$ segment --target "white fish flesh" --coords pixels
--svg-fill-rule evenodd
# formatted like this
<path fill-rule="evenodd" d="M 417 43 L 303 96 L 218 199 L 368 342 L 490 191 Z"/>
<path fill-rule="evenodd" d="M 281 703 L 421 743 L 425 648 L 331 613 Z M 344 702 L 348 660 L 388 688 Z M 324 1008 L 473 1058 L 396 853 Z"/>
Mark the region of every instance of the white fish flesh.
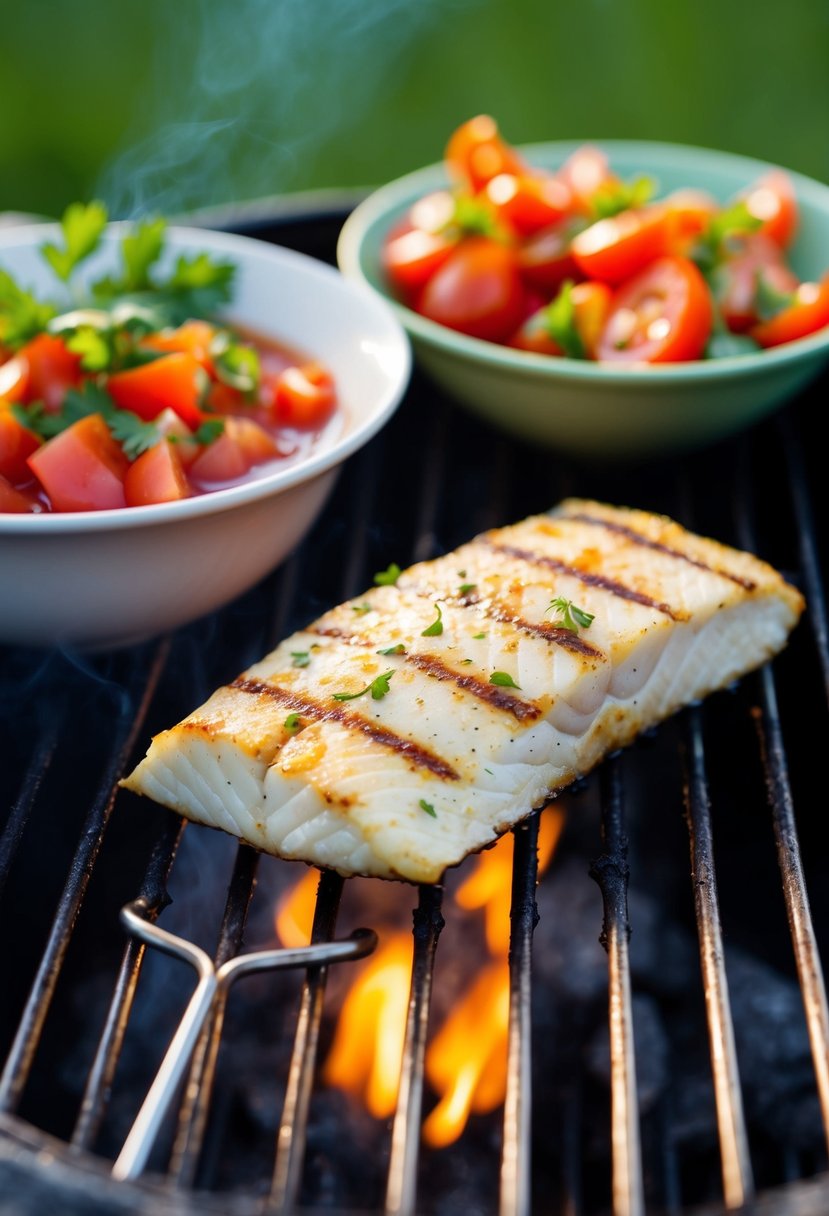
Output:
<path fill-rule="evenodd" d="M 446 556 L 411 566 L 393 584 L 377 585 L 293 635 L 178 724 L 153 738 L 149 752 L 122 784 L 195 821 L 225 830 L 266 852 L 351 874 L 432 882 L 471 852 L 480 849 L 643 730 L 757 667 L 782 650 L 805 605 L 802 598 L 772 567 L 753 556 L 691 533 L 665 517 L 571 498 L 549 513 L 485 533 Z"/>

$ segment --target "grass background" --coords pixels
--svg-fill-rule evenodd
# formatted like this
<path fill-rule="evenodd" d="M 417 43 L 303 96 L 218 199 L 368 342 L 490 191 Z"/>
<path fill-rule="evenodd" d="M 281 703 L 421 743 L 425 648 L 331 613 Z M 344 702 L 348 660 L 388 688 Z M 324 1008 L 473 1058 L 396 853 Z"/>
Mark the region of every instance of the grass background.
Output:
<path fill-rule="evenodd" d="M 0 209 L 56 215 L 72 200 L 103 197 L 115 218 L 150 211 L 174 212 L 316 188 L 368 187 L 439 158 L 451 129 L 473 113 L 491 112 L 510 141 L 609 137 L 650 138 L 715 147 L 759 157 L 829 182 L 829 4 L 824 0 L 789 0 L 788 6 L 745 0 L 319 0 L 149 0 L 128 6 L 113 0 L 0 0 Z"/>

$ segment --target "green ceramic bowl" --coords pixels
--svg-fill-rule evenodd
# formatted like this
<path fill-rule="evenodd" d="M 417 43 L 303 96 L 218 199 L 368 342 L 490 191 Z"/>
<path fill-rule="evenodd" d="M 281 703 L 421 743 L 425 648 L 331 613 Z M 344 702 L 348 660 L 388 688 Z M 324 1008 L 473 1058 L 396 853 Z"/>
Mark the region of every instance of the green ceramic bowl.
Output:
<path fill-rule="evenodd" d="M 363 280 L 392 303 L 411 338 L 418 364 L 457 401 L 506 431 L 564 453 L 605 458 L 646 456 L 701 447 L 744 429 L 789 400 L 818 374 L 829 357 L 829 329 L 785 346 L 761 352 L 691 363 L 632 368 L 606 365 L 521 352 L 460 334 L 425 318 L 396 302 L 385 284 L 379 259 L 384 235 L 418 197 L 447 183 L 444 167 L 436 163 L 383 186 L 356 207 L 343 226 L 338 245 L 338 263 L 344 275 Z M 624 179 L 647 175 L 657 179 L 659 195 L 680 187 L 698 187 L 725 202 L 772 167 L 767 163 L 718 151 L 655 142 L 595 140 L 607 152 L 613 169 Z M 795 270 L 802 279 L 816 279 L 829 268 L 829 186 L 792 172 L 801 215 L 799 234 L 790 257 Z M 554 170 L 584 140 L 531 145 L 520 149 L 530 162 Z"/>

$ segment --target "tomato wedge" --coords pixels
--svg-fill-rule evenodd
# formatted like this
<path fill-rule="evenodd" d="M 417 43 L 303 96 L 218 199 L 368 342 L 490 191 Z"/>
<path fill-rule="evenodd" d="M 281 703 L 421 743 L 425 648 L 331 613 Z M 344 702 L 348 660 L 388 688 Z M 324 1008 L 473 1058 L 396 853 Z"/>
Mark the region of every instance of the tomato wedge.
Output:
<path fill-rule="evenodd" d="M 416 310 L 431 320 L 474 337 L 497 342 L 506 341 L 525 317 L 527 310 L 527 293 L 520 279 L 515 251 L 489 237 L 468 237 L 459 244 L 445 263 L 427 283 L 416 305 Z"/>
<path fill-rule="evenodd" d="M 14 482 L 23 480 L 30 476 L 27 460 L 37 449 L 41 443 L 40 439 L 31 431 L 20 423 L 11 411 L 0 404 L 0 474 Z"/>
<path fill-rule="evenodd" d="M 669 213 L 659 204 L 624 211 L 615 216 L 599 220 L 575 236 L 571 244 L 572 256 L 585 277 L 617 285 L 637 273 L 656 258 L 670 252 L 673 229 Z"/>
<path fill-rule="evenodd" d="M 91 414 L 82 418 L 44 444 L 28 458 L 28 465 L 48 495 L 54 511 L 87 511 L 125 507 L 124 483 L 129 463 L 118 444 L 113 438 L 101 415 Z"/>
<path fill-rule="evenodd" d="M 492 179 L 502 173 L 523 174 L 531 171 L 519 153 L 502 138 L 496 121 L 490 115 L 480 114 L 466 121 L 455 130 L 448 141 L 444 155 L 447 170 L 454 179 L 476 193 Z"/>
<path fill-rule="evenodd" d="M 152 361 L 109 376 L 106 386 L 110 394 L 120 408 L 131 411 L 146 421 L 151 421 L 165 408 L 172 408 L 190 428 L 196 429 L 203 419 L 200 403 L 205 371 L 191 352 L 178 352 L 164 355 Z"/>
<path fill-rule="evenodd" d="M 601 361 L 630 363 L 635 362 L 658 363 L 686 361 L 698 358 L 703 354 L 713 324 L 713 306 L 709 290 L 701 273 L 694 263 L 682 257 L 665 257 L 657 260 L 619 288 L 614 297 L 597 345 L 597 358 Z"/>
<path fill-rule="evenodd" d="M 800 284 L 794 294 L 794 301 L 769 320 L 758 324 L 749 330 L 749 335 L 763 347 L 773 347 L 810 335 L 829 325 L 829 272 L 818 283 L 810 282 Z"/>
<path fill-rule="evenodd" d="M 190 490 L 179 454 L 169 441 L 162 440 L 137 457 L 127 471 L 124 481 L 124 489 L 127 506 L 139 506 L 180 500 L 190 496 Z"/>

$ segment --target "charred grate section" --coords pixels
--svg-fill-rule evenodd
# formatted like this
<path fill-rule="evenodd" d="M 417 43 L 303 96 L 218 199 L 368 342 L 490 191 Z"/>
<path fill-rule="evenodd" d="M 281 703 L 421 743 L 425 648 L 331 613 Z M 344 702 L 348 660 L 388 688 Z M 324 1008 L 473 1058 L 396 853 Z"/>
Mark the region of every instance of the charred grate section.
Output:
<path fill-rule="evenodd" d="M 820 387 L 734 445 L 638 469 L 576 464 L 510 441 L 457 410 L 417 374 L 400 413 L 350 466 L 310 539 L 281 570 L 230 608 L 159 643 L 99 657 L 2 650 L 0 697 L 8 758 L 1 771 L 0 914 L 9 930 L 0 945 L 6 987 L 0 1012 L 4 1068 L 0 1085 L 0 1193 L 14 1194 L 14 1216 L 45 1211 L 270 1214 L 289 1211 L 409 1214 L 559 1212 L 568 1216 L 681 1216 L 739 1211 L 790 1216 L 829 1211 L 829 1017 L 820 954 L 829 933 L 829 867 L 811 803 L 822 760 L 801 724 L 826 731 L 829 639 L 821 561 L 827 489 L 811 434 Z M 319 876 L 309 947 L 276 946 L 265 922 L 298 871 L 115 792 L 118 780 L 156 730 L 183 715 L 289 631 L 370 585 L 373 571 L 446 552 L 479 531 L 551 506 L 568 492 L 665 511 L 701 531 L 760 553 L 802 587 L 810 609 L 786 653 L 739 688 L 686 711 L 562 797 L 566 829 L 549 871 L 539 875 L 539 814 L 514 829 L 504 1096 L 494 1113 L 473 1115 L 455 1150 L 437 1150 L 422 1141 L 423 1118 L 436 1103 L 426 1063 L 431 1037 L 452 1004 L 451 985 L 469 961 L 471 927 L 454 905 L 458 874 L 439 886 L 355 894 L 359 881 Z M 373 937 L 353 934 L 396 900 L 413 927 L 411 975 L 396 1106 L 388 1119 L 371 1117 L 325 1087 L 323 1064 L 350 960 L 370 949 Z M 331 259 L 342 212 L 259 223 L 255 234 Z M 157 947 L 189 960 L 198 973 L 195 989 L 178 962 L 161 972 Z"/>

